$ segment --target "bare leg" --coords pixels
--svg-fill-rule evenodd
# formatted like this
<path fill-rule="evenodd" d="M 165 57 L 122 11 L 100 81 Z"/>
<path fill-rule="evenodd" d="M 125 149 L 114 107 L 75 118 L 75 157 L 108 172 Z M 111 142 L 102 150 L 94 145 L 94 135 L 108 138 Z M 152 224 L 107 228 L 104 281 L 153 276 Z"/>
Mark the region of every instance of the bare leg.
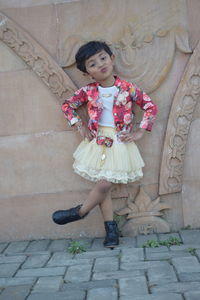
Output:
<path fill-rule="evenodd" d="M 83 216 L 87 213 L 97 205 L 103 202 L 111 188 L 112 185 L 113 184 L 104 180 L 100 180 L 102 181 L 97 182 L 94 187 L 89 194 L 87 199 L 83 204 L 83 205 L 79 211 L 79 215 L 82 216 Z"/>
<path fill-rule="evenodd" d="M 107 195 L 106 197 L 99 205 L 104 221 L 112 221 L 113 219 L 113 210 L 111 194 L 111 190 L 110 190 Z"/>

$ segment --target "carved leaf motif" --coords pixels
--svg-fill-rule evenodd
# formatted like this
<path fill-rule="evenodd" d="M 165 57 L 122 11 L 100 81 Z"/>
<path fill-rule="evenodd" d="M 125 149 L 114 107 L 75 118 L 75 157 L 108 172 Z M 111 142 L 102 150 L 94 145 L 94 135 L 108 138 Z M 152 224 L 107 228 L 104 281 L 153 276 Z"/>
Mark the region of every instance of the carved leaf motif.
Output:
<path fill-rule="evenodd" d="M 145 211 L 146 211 L 148 207 L 151 203 L 151 199 L 150 198 L 145 192 L 141 186 L 139 194 L 136 197 L 135 203 L 138 208 L 140 212 Z"/>
<path fill-rule="evenodd" d="M 118 215 L 125 215 L 131 213 L 131 209 L 127 207 L 124 207 L 126 208 L 121 209 L 115 213 Z"/>
<path fill-rule="evenodd" d="M 179 50 L 184 53 L 192 53 L 192 51 L 189 45 L 188 36 L 188 32 L 184 29 L 180 27 L 177 27 L 175 31 L 175 37 L 176 45 Z"/>
<path fill-rule="evenodd" d="M 160 201 L 160 197 L 159 196 L 156 200 L 152 201 L 148 207 L 148 211 L 152 211 L 153 210 L 156 208 L 157 208 L 157 206 Z"/>

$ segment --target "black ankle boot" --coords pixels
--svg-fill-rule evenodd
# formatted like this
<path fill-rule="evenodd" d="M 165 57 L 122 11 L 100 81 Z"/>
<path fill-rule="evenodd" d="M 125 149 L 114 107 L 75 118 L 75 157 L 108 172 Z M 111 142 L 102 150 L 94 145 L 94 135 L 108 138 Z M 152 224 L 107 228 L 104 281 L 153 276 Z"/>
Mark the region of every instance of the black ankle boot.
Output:
<path fill-rule="evenodd" d="M 82 206 L 83 205 L 79 205 L 75 207 L 67 210 L 59 210 L 54 212 L 52 216 L 53 221 L 57 224 L 62 225 L 67 224 L 67 223 L 76 221 L 84 218 L 87 214 L 81 217 L 79 214 L 79 211 Z"/>
<path fill-rule="evenodd" d="M 119 244 L 119 234 L 117 225 L 116 221 L 108 221 L 104 222 L 106 232 L 106 236 L 104 242 L 104 246 L 109 248 L 113 248 Z"/>

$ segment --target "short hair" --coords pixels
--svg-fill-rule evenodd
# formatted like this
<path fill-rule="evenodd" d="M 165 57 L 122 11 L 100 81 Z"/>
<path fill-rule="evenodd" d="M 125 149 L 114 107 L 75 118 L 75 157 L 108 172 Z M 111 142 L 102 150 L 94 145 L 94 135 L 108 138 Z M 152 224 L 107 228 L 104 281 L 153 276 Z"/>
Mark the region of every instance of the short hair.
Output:
<path fill-rule="evenodd" d="M 85 73 L 87 73 L 85 65 L 86 60 L 92 56 L 103 50 L 105 50 L 111 57 L 113 53 L 112 52 L 108 45 L 105 42 L 101 41 L 91 41 L 81 46 L 77 52 L 75 56 L 76 64 L 77 68 L 81 71 Z"/>

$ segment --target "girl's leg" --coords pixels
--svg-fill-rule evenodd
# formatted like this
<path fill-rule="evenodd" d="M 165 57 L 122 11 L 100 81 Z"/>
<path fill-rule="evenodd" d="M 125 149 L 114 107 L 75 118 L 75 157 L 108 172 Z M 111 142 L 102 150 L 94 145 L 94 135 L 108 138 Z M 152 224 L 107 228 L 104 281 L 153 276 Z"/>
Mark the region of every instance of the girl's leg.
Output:
<path fill-rule="evenodd" d="M 79 214 L 81 217 L 85 215 L 86 214 L 97 205 L 102 203 L 105 199 L 112 186 L 112 183 L 104 180 L 100 180 L 102 181 L 97 182 L 94 187 L 89 194 L 87 199 L 83 204 L 80 210 L 79 209 Z"/>
<path fill-rule="evenodd" d="M 106 197 L 99 205 L 104 221 L 112 221 L 113 219 L 113 210 L 111 194 L 111 190 L 110 189 Z"/>

